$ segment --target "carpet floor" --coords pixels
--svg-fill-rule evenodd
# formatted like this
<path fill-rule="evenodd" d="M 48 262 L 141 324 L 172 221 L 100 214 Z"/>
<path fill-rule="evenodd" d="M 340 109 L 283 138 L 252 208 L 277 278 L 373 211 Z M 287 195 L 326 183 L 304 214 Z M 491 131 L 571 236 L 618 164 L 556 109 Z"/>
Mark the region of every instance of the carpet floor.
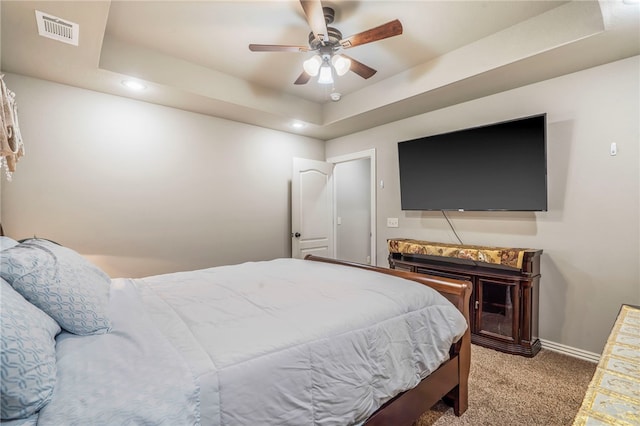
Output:
<path fill-rule="evenodd" d="M 461 416 L 456 418 L 452 408 L 440 402 L 418 420 L 413 426 L 488 425 L 494 426 L 519 425 L 561 426 L 571 425 L 584 397 L 597 364 L 543 349 L 533 358 L 507 354 L 472 344 L 471 355 L 471 368 L 469 380 L 469 409 Z"/>

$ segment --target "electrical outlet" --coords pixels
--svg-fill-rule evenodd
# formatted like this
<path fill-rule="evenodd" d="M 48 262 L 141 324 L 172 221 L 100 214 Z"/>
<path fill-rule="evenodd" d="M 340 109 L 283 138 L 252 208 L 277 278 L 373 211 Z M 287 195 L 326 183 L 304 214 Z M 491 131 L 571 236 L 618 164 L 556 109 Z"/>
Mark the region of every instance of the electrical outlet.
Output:
<path fill-rule="evenodd" d="M 387 218 L 387 227 L 393 228 L 397 228 L 399 225 L 398 218 Z"/>

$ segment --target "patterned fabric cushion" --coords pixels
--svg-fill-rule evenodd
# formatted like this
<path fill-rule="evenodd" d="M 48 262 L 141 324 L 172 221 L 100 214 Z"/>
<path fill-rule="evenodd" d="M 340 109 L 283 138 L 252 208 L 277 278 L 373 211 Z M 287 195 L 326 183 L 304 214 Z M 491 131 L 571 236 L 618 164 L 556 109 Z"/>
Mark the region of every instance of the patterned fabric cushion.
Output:
<path fill-rule="evenodd" d="M 28 302 L 5 281 L 0 278 L 0 319 L 2 326 L 0 337 L 0 414 L 2 420 L 25 418 L 38 411 L 50 401 L 56 380 L 56 366 L 55 337 L 61 330 L 57 323 L 42 311 Z"/>
<path fill-rule="evenodd" d="M 14 240 L 9 237 L 4 236 L 0 236 L 0 250 L 2 250 L 18 245 L 18 242 Z"/>
<path fill-rule="evenodd" d="M 46 240 L 32 239 L 11 248 L 2 251 L 0 258 L 0 276 L 9 282 L 11 286 L 29 301 L 56 320 L 61 327 L 69 332 L 80 335 L 101 334 L 110 331 L 110 322 L 106 311 L 109 299 L 110 279 L 104 272 L 74 251 Z"/>

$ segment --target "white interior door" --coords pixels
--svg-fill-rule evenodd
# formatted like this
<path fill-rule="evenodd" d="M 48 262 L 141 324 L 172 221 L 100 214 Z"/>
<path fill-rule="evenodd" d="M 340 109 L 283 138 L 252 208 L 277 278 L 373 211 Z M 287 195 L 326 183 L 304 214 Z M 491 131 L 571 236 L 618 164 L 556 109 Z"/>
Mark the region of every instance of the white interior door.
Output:
<path fill-rule="evenodd" d="M 291 210 L 292 218 L 292 258 L 303 258 L 308 254 L 312 254 L 325 257 L 334 258 L 333 227 L 333 199 L 332 178 L 333 164 L 320 161 L 297 158 L 293 158 L 292 187 L 292 206 Z"/>

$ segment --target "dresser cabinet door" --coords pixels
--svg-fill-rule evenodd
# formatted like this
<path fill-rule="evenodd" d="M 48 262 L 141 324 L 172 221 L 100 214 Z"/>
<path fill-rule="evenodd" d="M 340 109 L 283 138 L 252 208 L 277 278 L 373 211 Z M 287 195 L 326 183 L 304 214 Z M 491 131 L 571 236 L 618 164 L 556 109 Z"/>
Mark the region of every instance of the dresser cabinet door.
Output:
<path fill-rule="evenodd" d="M 476 313 L 475 333 L 491 338 L 503 340 L 510 343 L 519 343 L 520 295 L 518 282 L 504 281 L 490 278 L 478 277 L 476 284 L 474 302 Z"/>

